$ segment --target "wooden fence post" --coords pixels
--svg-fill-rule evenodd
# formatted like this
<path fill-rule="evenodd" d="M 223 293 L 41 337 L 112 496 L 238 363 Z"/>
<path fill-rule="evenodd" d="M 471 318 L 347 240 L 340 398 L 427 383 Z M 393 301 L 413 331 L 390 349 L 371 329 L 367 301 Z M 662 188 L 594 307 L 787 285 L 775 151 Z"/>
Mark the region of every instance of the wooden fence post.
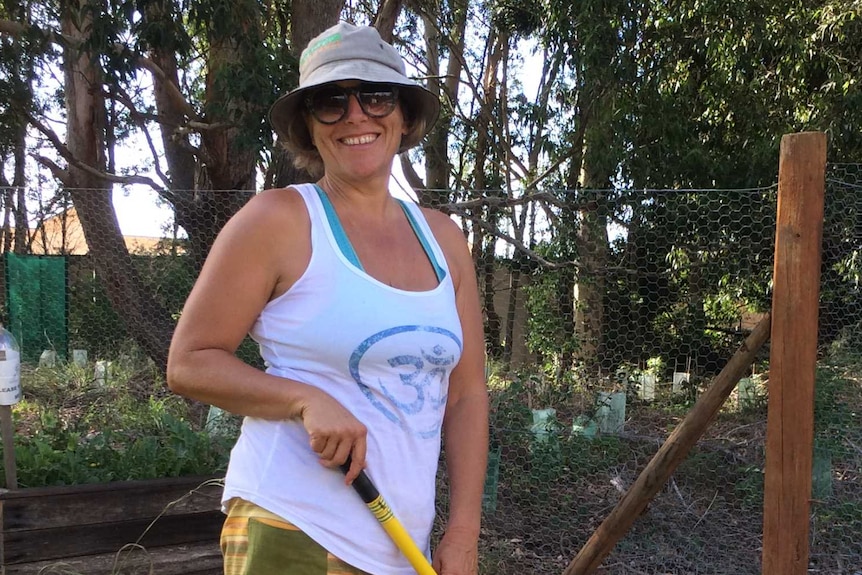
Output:
<path fill-rule="evenodd" d="M 762 571 L 763 575 L 803 575 L 807 573 L 809 550 L 809 504 L 812 482 L 814 384 L 818 335 L 818 310 L 825 183 L 826 137 L 824 133 L 810 132 L 784 135 L 780 147 L 777 217 L 773 282 L 772 327 L 768 399 Z"/>

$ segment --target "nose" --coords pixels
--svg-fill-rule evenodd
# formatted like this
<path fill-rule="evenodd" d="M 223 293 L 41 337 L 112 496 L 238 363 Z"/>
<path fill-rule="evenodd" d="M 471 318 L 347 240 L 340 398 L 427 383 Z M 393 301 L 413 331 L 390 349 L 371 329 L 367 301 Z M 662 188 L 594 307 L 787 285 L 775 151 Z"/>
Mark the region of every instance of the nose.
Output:
<path fill-rule="evenodd" d="M 365 119 L 365 114 L 359 102 L 357 94 L 353 93 L 348 95 L 348 109 L 344 120 L 349 120 L 353 119 L 357 115 Z"/>

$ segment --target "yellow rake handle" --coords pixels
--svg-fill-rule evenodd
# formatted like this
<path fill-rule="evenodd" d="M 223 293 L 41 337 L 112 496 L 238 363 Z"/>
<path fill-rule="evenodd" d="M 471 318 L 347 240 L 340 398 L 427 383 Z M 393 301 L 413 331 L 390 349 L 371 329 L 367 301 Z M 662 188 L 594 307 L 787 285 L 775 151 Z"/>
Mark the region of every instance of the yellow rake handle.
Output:
<path fill-rule="evenodd" d="M 363 500 L 400 551 L 408 560 L 418 575 L 437 575 L 427 559 L 400 522 L 394 515 L 391 509 L 364 471 L 361 471 L 359 475 L 353 482 L 353 487 Z M 349 469 L 351 461 L 349 460 L 340 467 L 345 474 Z"/>

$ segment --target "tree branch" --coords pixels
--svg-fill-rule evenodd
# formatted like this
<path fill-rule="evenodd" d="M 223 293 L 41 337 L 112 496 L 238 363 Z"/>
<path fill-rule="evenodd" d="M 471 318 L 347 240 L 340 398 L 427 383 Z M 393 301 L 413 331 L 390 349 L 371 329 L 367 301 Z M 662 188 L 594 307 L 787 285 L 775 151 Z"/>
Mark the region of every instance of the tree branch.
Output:
<path fill-rule="evenodd" d="M 393 32 L 397 17 L 401 9 L 402 0 L 384 0 L 381 4 L 374 22 L 374 26 L 380 34 L 382 39 L 388 43 L 392 43 L 393 37 Z"/>
<path fill-rule="evenodd" d="M 158 185 L 155 181 L 148 177 L 139 175 L 121 176 L 99 170 L 80 161 L 73 155 L 66 145 L 62 143 L 56 133 L 31 115 L 27 114 L 28 121 L 47 138 L 49 139 L 61 157 L 67 161 L 69 165 L 110 182 L 125 184 L 142 184 L 150 186 L 156 191 L 163 192 L 163 187 Z M 59 176 L 63 173 L 68 178 L 68 171 L 60 168 L 54 162 L 43 157 L 34 156 L 35 159 L 50 169 L 60 181 L 67 182 Z"/>
<path fill-rule="evenodd" d="M 62 46 L 73 46 L 81 43 L 70 37 L 51 30 L 46 30 L 33 26 L 9 20 L 0 19 L 0 35 L 3 35 L 18 38 L 25 36 L 29 33 L 34 33 L 42 36 L 45 44 L 56 44 Z"/>
<path fill-rule="evenodd" d="M 418 174 L 410 161 L 407 153 L 403 153 L 399 155 L 399 159 L 402 171 L 408 183 L 414 190 L 417 194 L 420 204 L 422 204 L 422 194 L 425 189 L 425 184 Z"/>
<path fill-rule="evenodd" d="M 32 156 L 37 162 L 50 170 L 56 179 L 63 183 L 67 187 L 70 185 L 71 177 L 70 173 L 59 166 L 54 162 L 48 158 L 34 154 Z"/>
<path fill-rule="evenodd" d="M 178 109 L 182 111 L 190 120 L 197 118 L 197 114 L 193 107 L 187 101 L 176 85 L 168 79 L 161 68 L 154 62 L 150 59 L 143 56 L 138 56 L 135 60 L 141 67 L 147 70 L 160 81 L 163 86 L 167 87 L 168 94 Z"/>
<path fill-rule="evenodd" d="M 123 90 L 118 85 L 116 88 L 117 92 L 113 97 L 125 106 L 129 112 L 132 120 L 138 128 L 142 131 L 154 162 L 154 170 L 161 180 L 166 183 L 167 187 L 170 188 L 170 179 L 163 173 L 159 159 L 159 155 L 152 140 L 151 136 L 144 120 L 147 116 L 138 111 L 131 97 Z"/>
<path fill-rule="evenodd" d="M 77 47 L 81 45 L 81 40 L 69 37 L 56 32 L 8 20 L 0 20 L 0 34 L 19 38 L 30 32 L 36 32 L 44 37 L 47 42 L 57 44 L 61 46 Z M 140 68 L 147 70 L 167 87 L 169 95 L 176 105 L 188 118 L 193 119 L 197 118 L 197 114 L 174 83 L 169 81 L 160 67 L 150 59 L 139 55 L 132 59 Z M 114 52 L 123 53 L 127 47 L 118 43 L 113 46 Z"/>
<path fill-rule="evenodd" d="M 465 211 L 458 209 L 457 204 L 452 204 L 447 207 L 449 213 L 453 213 L 464 219 L 468 219 L 475 225 L 480 227 L 490 234 L 505 241 L 517 249 L 542 266 L 549 269 L 559 269 L 573 266 L 577 268 L 581 265 L 576 261 L 566 261 L 552 262 L 529 248 L 520 241 L 500 231 L 495 227 L 489 223 Z"/>

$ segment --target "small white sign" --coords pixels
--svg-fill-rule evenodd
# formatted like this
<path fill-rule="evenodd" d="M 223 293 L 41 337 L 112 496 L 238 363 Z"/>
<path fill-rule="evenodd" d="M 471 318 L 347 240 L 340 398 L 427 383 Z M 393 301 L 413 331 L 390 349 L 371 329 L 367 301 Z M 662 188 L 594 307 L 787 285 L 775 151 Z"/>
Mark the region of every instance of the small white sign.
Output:
<path fill-rule="evenodd" d="M 0 405 L 8 406 L 18 403 L 22 397 L 22 392 L 20 382 L 20 353 L 13 349 L 4 349 L 0 355 Z"/>
<path fill-rule="evenodd" d="M 87 350 L 83 349 L 72 349 L 72 356 L 73 362 L 76 366 L 83 367 L 87 366 L 88 357 Z"/>

